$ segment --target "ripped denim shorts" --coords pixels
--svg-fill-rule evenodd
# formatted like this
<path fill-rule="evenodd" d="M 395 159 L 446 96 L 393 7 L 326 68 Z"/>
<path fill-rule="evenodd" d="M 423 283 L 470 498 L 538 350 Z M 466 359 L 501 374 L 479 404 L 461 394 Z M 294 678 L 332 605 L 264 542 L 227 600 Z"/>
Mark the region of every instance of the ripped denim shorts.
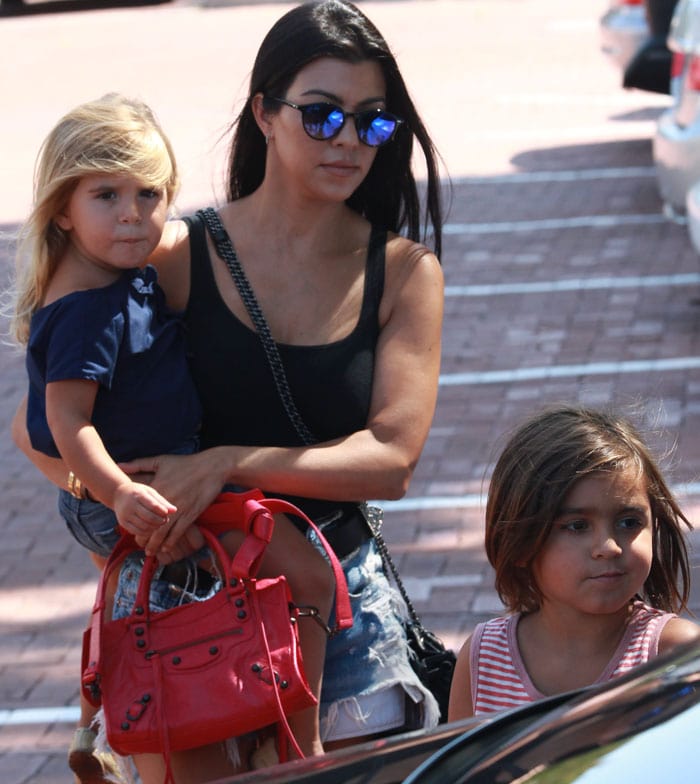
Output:
<path fill-rule="evenodd" d="M 409 662 L 408 649 L 402 621 L 406 613 L 405 605 L 398 591 L 389 583 L 374 539 L 369 539 L 341 561 L 346 576 L 353 615 L 353 626 L 331 637 L 327 645 L 320 707 L 321 735 L 323 742 L 401 730 L 437 726 L 440 710 L 434 697 L 421 683 Z"/>

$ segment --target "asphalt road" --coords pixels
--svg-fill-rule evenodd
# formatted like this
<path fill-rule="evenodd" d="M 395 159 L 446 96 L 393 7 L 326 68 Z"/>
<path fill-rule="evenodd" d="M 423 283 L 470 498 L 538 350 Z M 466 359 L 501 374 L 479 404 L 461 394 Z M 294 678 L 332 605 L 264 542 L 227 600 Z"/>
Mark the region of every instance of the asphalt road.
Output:
<path fill-rule="evenodd" d="M 650 141 L 658 115 L 670 104 L 668 97 L 621 90 L 619 75 L 599 52 L 597 24 L 606 0 L 435 0 L 431 2 L 363 2 L 362 6 L 391 43 L 415 99 L 435 137 L 452 184 L 443 260 L 447 287 L 441 391 L 434 426 L 406 500 L 387 505 L 386 535 L 409 591 L 428 625 L 456 647 L 477 622 L 501 610 L 482 549 L 482 496 L 496 451 L 509 428 L 545 401 L 575 401 L 640 409 L 652 442 L 660 449 L 676 444 L 675 457 L 667 463 L 669 475 L 692 518 L 700 513 L 700 263 L 683 227 L 664 220 L 655 182 Z M 59 116 L 72 105 L 114 89 L 141 97 L 151 104 L 171 136 L 183 172 L 182 213 L 220 198 L 225 144 L 220 140 L 243 97 L 249 68 L 264 33 L 289 5 L 195 0 L 146 6 L 0 17 L 0 106 L 0 271 L 6 280 L 11 266 L 11 237 L 30 206 L 33 162 L 40 142 Z M 92 602 L 96 577 L 83 551 L 71 541 L 55 513 L 55 493 L 11 445 L 7 428 L 25 386 L 22 356 L 5 346 L 0 347 L 0 488 L 0 780 L 5 784 L 57 784 L 69 781 L 64 759 L 76 705 L 81 632 Z M 700 591 L 694 587 L 693 608 L 700 611 Z"/>

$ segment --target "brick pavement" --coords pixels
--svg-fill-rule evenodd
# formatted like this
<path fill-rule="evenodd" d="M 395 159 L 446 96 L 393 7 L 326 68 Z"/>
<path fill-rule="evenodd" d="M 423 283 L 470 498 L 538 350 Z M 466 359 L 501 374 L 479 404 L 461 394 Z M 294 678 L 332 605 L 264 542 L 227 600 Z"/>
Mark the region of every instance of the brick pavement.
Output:
<path fill-rule="evenodd" d="M 597 18 L 606 2 L 548 0 L 367 3 L 365 7 L 389 38 L 443 153 L 455 187 L 443 260 L 447 284 L 443 377 L 435 423 L 405 503 L 388 505 L 386 535 L 409 590 L 427 624 L 456 647 L 477 622 L 500 610 L 482 548 L 482 511 L 477 502 L 502 435 L 540 402 L 554 400 L 625 404 L 642 400 L 650 422 L 666 432 L 653 440 L 662 446 L 677 438 L 677 458 L 670 477 L 677 483 L 697 483 L 700 471 L 700 372 L 696 369 L 594 372 L 516 380 L 511 371 L 699 356 L 700 294 L 697 284 L 642 286 L 648 275 L 699 274 L 700 265 L 682 226 L 661 221 L 649 138 L 666 98 L 621 91 L 618 77 L 597 51 Z M 0 101 L 9 111 L 0 135 L 4 182 L 0 195 L 0 231 L 13 232 L 29 201 L 28 175 L 40 137 L 65 107 L 110 88 L 133 90 L 153 103 L 170 132 L 185 172 L 182 210 L 211 200 L 212 157 L 202 160 L 201 149 L 210 149 L 213 130 L 222 127 L 233 105 L 215 80 L 203 85 L 190 72 L 207 73 L 219 62 L 234 86 L 242 82 L 260 36 L 283 9 L 273 5 L 241 6 L 219 1 L 202 10 L 194 1 L 165 7 L 0 20 L 0 51 L 17 51 L 18 75 L 0 85 Z M 6 432 L 24 388 L 22 357 L 6 347 L 0 347 L 1 488 L 0 523 L 0 780 L 5 784 L 58 784 L 68 781 L 63 755 L 72 729 L 66 718 L 76 703 L 80 637 L 92 600 L 96 577 L 86 556 L 56 521 L 54 492 L 14 449 Z M 503 283 L 534 283 L 595 278 L 641 282 L 557 292 L 505 293 Z M 151 42 L 157 33 L 180 54 L 188 43 L 197 55 L 151 60 Z M 11 725 L 7 711 L 64 707 L 67 712 Z M 595 226 L 594 217 L 648 216 L 637 225 Z M 501 380 L 485 384 L 483 375 L 453 386 L 454 373 L 500 373 Z M 102 51 L 118 52 L 128 39 L 132 73 L 120 57 L 101 58 Z M 700 513 L 700 492 L 682 496 L 693 519 Z M 8 242 L 0 244 L 0 271 L 9 273 Z M 197 109 L 197 122 L 180 111 L 178 102 Z M 700 590 L 695 579 L 692 607 L 700 612 Z M 61 75 L 50 72 L 51 58 L 61 57 Z M 544 219 L 562 221 L 555 230 L 536 223 Z M 235 51 L 229 30 L 239 34 Z M 700 539 L 694 534 L 696 561 Z"/>

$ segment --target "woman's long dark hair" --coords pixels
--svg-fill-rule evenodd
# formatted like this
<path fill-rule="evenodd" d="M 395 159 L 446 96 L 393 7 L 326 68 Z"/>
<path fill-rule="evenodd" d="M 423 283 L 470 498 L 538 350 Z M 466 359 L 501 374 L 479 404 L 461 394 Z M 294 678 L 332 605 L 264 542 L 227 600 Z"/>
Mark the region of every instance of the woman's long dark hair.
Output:
<path fill-rule="evenodd" d="M 440 257 L 442 241 L 442 216 L 440 187 L 436 151 L 409 95 L 395 59 L 383 37 L 366 16 L 356 7 L 345 0 L 320 0 L 295 7 L 280 18 L 270 30 L 261 45 L 253 67 L 248 98 L 234 125 L 235 130 L 229 152 L 227 198 L 231 201 L 249 194 L 257 189 L 264 179 L 266 152 L 265 140 L 255 121 L 251 106 L 253 97 L 260 92 L 265 96 L 284 96 L 300 70 L 309 63 L 321 57 L 333 57 L 354 63 L 373 59 L 380 64 L 386 83 L 386 103 L 387 109 L 406 120 L 393 141 L 380 149 L 366 178 L 348 200 L 348 205 L 376 226 L 399 233 L 403 230 L 410 239 L 425 242 L 431 228 L 436 255 Z M 427 185 L 425 200 L 425 232 L 421 236 L 421 204 L 411 166 L 414 135 L 422 150 L 426 161 Z"/>

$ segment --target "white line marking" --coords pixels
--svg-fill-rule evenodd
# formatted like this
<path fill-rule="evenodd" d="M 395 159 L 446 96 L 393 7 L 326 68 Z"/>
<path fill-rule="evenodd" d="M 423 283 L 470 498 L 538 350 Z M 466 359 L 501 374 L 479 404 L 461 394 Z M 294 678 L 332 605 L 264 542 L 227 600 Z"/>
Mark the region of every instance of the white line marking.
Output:
<path fill-rule="evenodd" d="M 470 297 L 530 293 L 551 293 L 569 291 L 601 289 L 615 289 L 676 286 L 690 286 L 700 284 L 700 273 L 686 273 L 688 274 L 618 277 L 606 277 L 580 278 L 550 281 L 520 282 L 501 284 L 450 285 L 445 287 L 445 297 Z"/>
<path fill-rule="evenodd" d="M 609 215 L 580 216 L 568 218 L 557 218 L 534 220 L 511 221 L 480 223 L 447 223 L 443 228 L 443 233 L 450 236 L 459 235 L 490 234 L 569 229 L 576 228 L 612 228 L 620 226 L 641 225 L 652 225 L 669 222 L 667 218 L 660 213 L 650 213 L 648 214 Z"/>
<path fill-rule="evenodd" d="M 681 370 L 690 370 L 700 368 L 700 357 L 685 357 L 648 360 L 635 360 L 571 365 L 528 367 L 504 370 L 442 374 L 439 380 L 440 386 L 452 386 L 500 383 L 509 383 L 528 380 L 536 380 L 552 378 L 563 378 L 575 376 L 608 375 L 647 372 L 659 372 Z"/>
<path fill-rule="evenodd" d="M 57 707 L 43 707 L 20 709 L 0 710 L 0 726 L 69 723 L 77 722 L 80 715 L 80 706 L 59 706 Z"/>
<path fill-rule="evenodd" d="M 465 508 L 480 508 L 485 506 L 486 500 L 485 494 L 474 493 L 456 496 L 433 496 L 408 498 L 392 501 L 382 501 L 376 502 L 386 511 L 402 512 L 407 511 L 419 511 L 450 508 L 454 509 Z M 700 482 L 677 483 L 672 488 L 674 495 L 681 499 L 696 496 L 700 497 Z"/>
<path fill-rule="evenodd" d="M 477 185 L 484 184 L 520 184 L 558 182 L 575 182 L 601 179 L 652 178 L 656 176 L 656 169 L 652 166 L 645 167 L 616 167 L 575 170 L 518 172 L 509 174 L 486 176 L 469 176 L 456 180 L 457 184 Z"/>

